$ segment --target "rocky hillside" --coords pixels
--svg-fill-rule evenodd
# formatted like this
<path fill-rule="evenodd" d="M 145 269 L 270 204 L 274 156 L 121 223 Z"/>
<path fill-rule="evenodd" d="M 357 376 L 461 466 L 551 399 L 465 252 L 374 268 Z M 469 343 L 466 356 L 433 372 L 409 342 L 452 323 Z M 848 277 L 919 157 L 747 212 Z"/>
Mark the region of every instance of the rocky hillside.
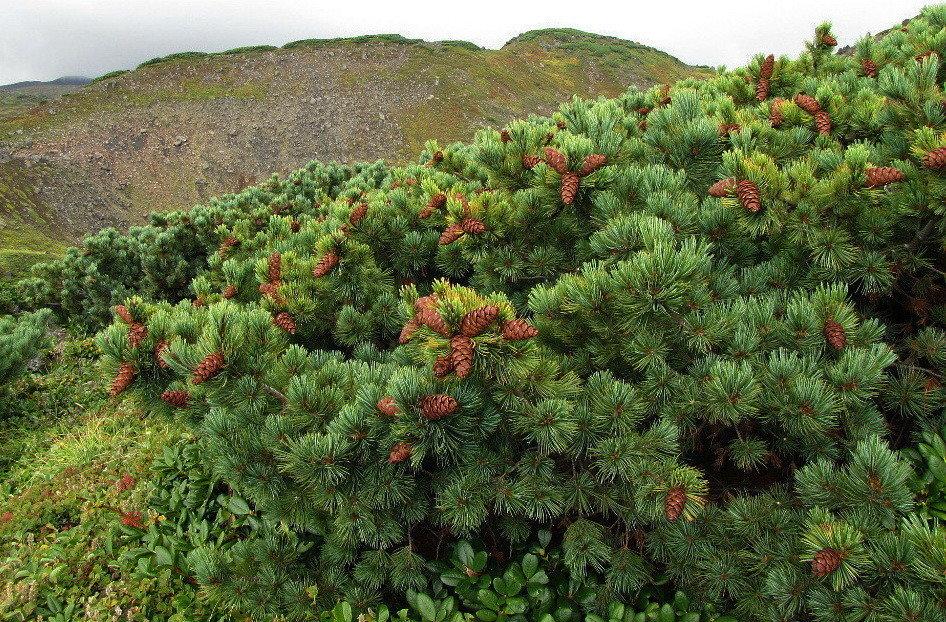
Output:
<path fill-rule="evenodd" d="M 647 86 L 710 73 L 708 69 L 688 66 L 668 54 L 628 41 L 564 29 L 528 32 L 515 38 L 498 50 L 486 50 L 465 42 L 425 42 L 384 35 L 351 39 L 298 41 L 279 48 L 250 48 L 215 54 L 186 53 L 147 62 L 135 70 L 102 76 L 86 88 L 0 120 L 0 265 L 14 271 L 85 233 L 109 224 L 121 227 L 138 221 L 149 211 L 182 207 L 241 187 L 277 172 L 287 172 L 313 159 L 347 161 L 387 158 L 402 161 L 414 158 L 427 138 L 445 142 L 470 138 L 478 127 L 499 125 L 534 112 L 549 113 L 570 96 L 617 95 L 630 85 Z"/>

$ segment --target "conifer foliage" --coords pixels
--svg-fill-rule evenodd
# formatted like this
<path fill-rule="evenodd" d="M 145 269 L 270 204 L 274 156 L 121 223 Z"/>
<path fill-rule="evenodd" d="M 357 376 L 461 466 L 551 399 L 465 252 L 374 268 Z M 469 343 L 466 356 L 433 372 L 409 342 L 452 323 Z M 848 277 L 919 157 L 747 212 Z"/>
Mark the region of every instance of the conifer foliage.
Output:
<path fill-rule="evenodd" d="M 593 102 L 575 98 L 553 114 L 478 133 L 472 144 L 428 145 L 417 166 L 338 169 L 315 165 L 232 197 L 208 212 L 206 265 L 189 281 L 194 300 L 133 298 L 99 338 L 114 393 L 131 391 L 158 407 L 185 408 L 202 422 L 206 460 L 216 475 L 252 503 L 259 518 L 285 531 L 258 545 L 241 544 L 203 569 L 216 594 L 240 571 L 315 583 L 321 592 L 362 603 L 423 588 L 444 543 L 468 537 L 502 550 L 547 529 L 561 548 L 574 590 L 593 589 L 604 601 L 632 596 L 639 586 L 668 577 L 703 601 L 731 607 L 745 620 L 938 620 L 946 613 L 944 532 L 909 516 L 913 506 L 910 469 L 891 446 L 923 427 L 944 405 L 938 385 L 946 359 L 943 201 L 946 121 L 939 48 L 946 39 L 946 9 L 929 9 L 905 29 L 859 43 L 853 56 L 834 54 L 835 38 L 824 24 L 798 59 L 762 57 L 748 68 Z M 231 593 L 232 605 L 290 602 L 293 593 Z"/>

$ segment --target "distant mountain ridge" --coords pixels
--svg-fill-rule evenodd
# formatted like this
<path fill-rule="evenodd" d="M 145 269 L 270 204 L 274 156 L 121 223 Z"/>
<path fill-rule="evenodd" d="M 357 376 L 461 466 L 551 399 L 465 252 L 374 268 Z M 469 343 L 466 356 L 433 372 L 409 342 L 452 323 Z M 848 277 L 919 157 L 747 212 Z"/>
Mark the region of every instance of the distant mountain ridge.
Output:
<path fill-rule="evenodd" d="M 0 92 L 0 264 L 16 269 L 104 226 L 124 227 L 141 221 L 148 212 L 185 207 L 315 160 L 352 162 L 388 158 L 400 162 L 415 159 L 427 138 L 447 142 L 470 139 L 479 127 L 496 127 L 529 114 L 549 114 L 571 96 L 617 96 L 632 85 L 643 87 L 711 74 L 709 68 L 689 66 L 668 54 L 638 43 L 569 29 L 546 29 L 521 34 L 496 51 L 460 41 L 428 42 L 390 35 L 290 42 L 282 47 L 256 46 L 214 53 L 184 52 L 147 61 L 134 70 L 108 73 L 83 87 L 57 86 L 79 90 L 25 108 L 22 99 L 3 111 L 4 92 Z"/>
<path fill-rule="evenodd" d="M 10 84 L 0 85 L 0 91 L 10 91 L 26 89 L 33 87 L 56 86 L 84 86 L 90 83 L 92 79 L 82 76 L 65 76 L 49 81 L 38 81 L 36 80 L 22 81 Z"/>

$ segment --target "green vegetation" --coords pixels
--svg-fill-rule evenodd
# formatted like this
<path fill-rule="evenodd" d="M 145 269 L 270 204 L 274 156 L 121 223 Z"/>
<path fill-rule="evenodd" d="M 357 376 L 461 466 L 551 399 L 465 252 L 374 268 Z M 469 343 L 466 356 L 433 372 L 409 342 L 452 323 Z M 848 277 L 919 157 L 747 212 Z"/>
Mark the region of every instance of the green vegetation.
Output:
<path fill-rule="evenodd" d="M 91 84 L 99 82 L 125 74 L 129 72 L 129 70 L 115 70 L 94 78 L 91 80 Z"/>
<path fill-rule="evenodd" d="M 0 613 L 13 620 L 96 618 L 119 606 L 130 619 L 181 621 L 190 619 L 462 622 L 939 621 L 946 616 L 946 533 L 938 519 L 944 515 L 946 376 L 946 93 L 946 7 L 937 7 L 879 39 L 864 37 L 850 55 L 837 55 L 829 24 L 820 25 L 798 59 L 757 56 L 748 67 L 592 100 L 573 97 L 554 112 L 479 131 L 470 143 L 427 142 L 417 164 L 318 164 L 187 210 L 161 215 L 125 234 L 105 229 L 0 293 L 5 307 L 40 310 L 8 321 L 16 361 L 8 389 L 21 396 L 4 424 L 6 510 L 0 516 Z M 50 308 L 69 332 L 24 372 Z"/>
<path fill-rule="evenodd" d="M 292 41 L 283 45 L 281 49 L 291 49 L 303 47 L 321 47 L 335 45 L 373 43 L 416 44 L 425 42 L 420 39 L 416 39 L 406 38 L 398 34 L 377 34 L 375 35 L 366 35 L 351 37 L 347 37 L 320 39 L 315 38 Z"/>

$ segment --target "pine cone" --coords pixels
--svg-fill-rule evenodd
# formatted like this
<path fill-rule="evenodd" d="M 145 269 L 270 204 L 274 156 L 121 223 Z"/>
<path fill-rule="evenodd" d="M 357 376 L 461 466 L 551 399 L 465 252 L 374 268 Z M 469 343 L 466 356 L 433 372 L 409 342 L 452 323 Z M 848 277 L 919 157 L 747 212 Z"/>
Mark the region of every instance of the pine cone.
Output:
<path fill-rule="evenodd" d="M 419 313 L 424 310 L 436 310 L 437 306 L 438 298 L 437 294 L 431 294 L 420 297 L 414 302 L 414 309 L 415 313 Z"/>
<path fill-rule="evenodd" d="M 166 390 L 161 395 L 161 399 L 168 404 L 177 408 L 185 408 L 188 406 L 189 394 L 186 390 Z"/>
<path fill-rule="evenodd" d="M 822 110 L 817 112 L 814 117 L 816 128 L 821 135 L 829 135 L 831 132 L 831 119 L 828 113 Z"/>
<path fill-rule="evenodd" d="M 783 114 L 781 110 L 781 105 L 785 100 L 781 98 L 776 98 L 772 103 L 770 107 L 770 113 L 769 117 L 771 125 L 776 128 L 782 124 L 784 120 Z"/>
<path fill-rule="evenodd" d="M 133 317 L 128 309 L 125 305 L 116 305 L 114 309 L 116 315 L 126 324 L 130 326 L 135 323 Z"/>
<path fill-rule="evenodd" d="M 809 114 L 813 116 L 822 109 L 821 107 L 815 98 L 801 92 L 800 94 L 796 95 L 794 99 L 796 105 Z"/>
<path fill-rule="evenodd" d="M 273 324 L 290 334 L 295 334 L 297 328 L 296 323 L 292 315 L 287 312 L 279 312 L 273 319 Z"/>
<path fill-rule="evenodd" d="M 559 120 L 556 122 L 556 126 L 559 130 L 566 129 L 566 122 L 563 120 Z"/>
<path fill-rule="evenodd" d="M 461 320 L 459 328 L 459 333 L 467 337 L 474 337 L 479 335 L 498 319 L 499 309 L 496 305 L 486 305 L 473 310 L 465 314 Z"/>
<path fill-rule="evenodd" d="M 826 548 L 817 552 L 812 560 L 812 574 L 817 577 L 823 577 L 837 570 L 846 556 L 843 552 L 832 548 Z"/>
<path fill-rule="evenodd" d="M 340 259 L 338 255 L 333 251 L 328 251 L 319 261 L 314 268 L 312 273 L 315 278 L 320 278 L 325 276 L 331 272 L 339 263 Z"/>
<path fill-rule="evenodd" d="M 434 211 L 442 208 L 447 203 L 447 196 L 443 193 L 439 193 L 431 196 L 425 208 L 420 213 L 420 217 L 424 219 L 428 218 Z"/>
<path fill-rule="evenodd" d="M 767 81 L 771 79 L 774 68 L 775 59 L 773 54 L 769 54 L 764 60 L 760 68 L 760 79 Z"/>
<path fill-rule="evenodd" d="M 290 228 L 293 233 L 298 233 L 301 227 L 301 223 L 298 219 L 294 218 L 293 219 L 290 224 Z"/>
<path fill-rule="evenodd" d="M 454 413 L 457 409 L 459 405 L 456 399 L 446 394 L 436 394 L 424 396 L 419 403 L 422 416 L 429 420 L 437 420 L 448 416 Z"/>
<path fill-rule="evenodd" d="M 362 203 L 351 212 L 349 220 L 350 225 L 355 226 L 365 216 L 368 209 L 368 204 Z"/>
<path fill-rule="evenodd" d="M 510 142 L 511 138 L 509 131 L 506 129 L 504 129 L 500 131 L 500 137 L 502 142 L 505 143 Z"/>
<path fill-rule="evenodd" d="M 740 202 L 745 210 L 752 213 L 758 213 L 761 209 L 761 205 L 760 194 L 757 186 L 751 180 L 741 180 L 737 183 L 736 192 Z"/>
<path fill-rule="evenodd" d="M 442 246 L 451 244 L 461 237 L 464 232 L 463 227 L 458 224 L 454 224 L 447 227 L 440 236 L 438 243 Z"/>
<path fill-rule="evenodd" d="M 199 308 L 205 306 L 206 302 L 203 296 L 202 295 L 198 295 L 192 302 L 192 304 L 195 308 Z"/>
<path fill-rule="evenodd" d="M 870 59 L 864 59 L 860 62 L 865 76 L 872 78 L 877 78 L 878 69 L 876 63 Z"/>
<path fill-rule="evenodd" d="M 735 178 L 728 178 L 718 181 L 709 187 L 708 191 L 708 195 L 719 198 L 730 196 L 736 191 L 737 181 Z"/>
<path fill-rule="evenodd" d="M 222 293 L 223 299 L 229 299 L 233 298 L 236 294 L 237 290 L 235 286 L 230 284 L 225 287 Z"/>
<path fill-rule="evenodd" d="M 738 132 L 741 128 L 740 124 L 736 123 L 724 123 L 719 125 L 718 132 L 721 136 L 727 136 L 731 132 Z"/>
<path fill-rule="evenodd" d="M 546 163 L 556 172 L 560 175 L 564 175 L 568 171 L 566 157 L 560 152 L 552 147 L 546 147 L 545 150 L 546 157 L 545 158 Z"/>
<path fill-rule="evenodd" d="M 764 78 L 760 78 L 756 86 L 756 97 L 758 101 L 763 101 L 767 99 L 770 91 L 770 83 L 769 79 Z"/>
<path fill-rule="evenodd" d="M 670 521 L 677 521 L 681 516 L 687 500 L 687 496 L 686 492 L 682 486 L 675 486 L 667 491 L 664 503 L 665 518 Z"/>
<path fill-rule="evenodd" d="M 220 372 L 224 365 L 224 356 L 218 352 L 214 352 L 209 354 L 199 363 L 194 372 L 192 378 L 193 385 L 200 384 L 214 377 Z"/>
<path fill-rule="evenodd" d="M 235 246 L 238 245 L 238 239 L 232 236 L 226 236 L 222 241 L 219 247 L 218 252 L 222 255 L 226 254 L 226 251 Z"/>
<path fill-rule="evenodd" d="M 408 342 L 419 327 L 419 324 L 415 318 L 411 318 L 403 327 L 399 337 L 399 343 L 404 344 Z"/>
<path fill-rule="evenodd" d="M 451 337 L 452 332 L 440 314 L 434 309 L 424 309 L 415 315 L 415 319 L 421 324 L 426 326 L 435 332 L 445 337 Z"/>
<path fill-rule="evenodd" d="M 821 37 L 820 41 L 823 46 L 833 47 L 837 45 L 837 41 L 835 37 L 829 33 L 824 33 Z"/>
<path fill-rule="evenodd" d="M 454 363 L 451 355 L 444 356 L 438 356 L 433 365 L 433 372 L 436 378 L 444 378 L 452 372 L 454 371 Z"/>
<path fill-rule="evenodd" d="M 561 182 L 561 188 L 560 193 L 562 202 L 566 205 L 571 205 L 574 201 L 579 187 L 580 179 L 577 173 L 567 171 L 562 175 Z"/>
<path fill-rule="evenodd" d="M 906 176 L 899 170 L 892 167 L 871 167 L 866 169 L 866 187 L 871 188 L 882 187 L 888 184 L 903 181 Z"/>
<path fill-rule="evenodd" d="M 606 164 L 608 159 L 606 155 L 602 154 L 591 154 L 586 156 L 578 173 L 580 177 L 584 177 L 592 173 Z"/>
<path fill-rule="evenodd" d="M 846 344 L 846 334 L 842 325 L 832 318 L 829 318 L 824 322 L 823 333 L 826 340 L 835 350 L 842 350 Z"/>
<path fill-rule="evenodd" d="M 118 371 L 111 383 L 109 390 L 109 394 L 114 397 L 125 391 L 132 383 L 137 373 L 133 364 L 129 362 L 122 362 L 119 367 Z"/>
<path fill-rule="evenodd" d="M 377 403 L 378 410 L 387 417 L 395 417 L 399 411 L 396 402 L 392 396 L 384 396 Z"/>
<path fill-rule="evenodd" d="M 442 151 L 438 150 L 433 155 L 431 161 L 434 165 L 439 163 L 444 159 L 444 155 Z"/>
<path fill-rule="evenodd" d="M 140 323 L 133 323 L 128 332 L 129 345 L 133 348 L 137 348 L 148 335 L 148 331 L 146 326 Z"/>
<path fill-rule="evenodd" d="M 641 107 L 636 109 L 636 111 L 639 115 L 644 116 L 648 115 L 650 113 L 651 109 L 652 108 L 646 107 Z"/>
<path fill-rule="evenodd" d="M 469 375 L 472 369 L 474 352 L 474 341 L 469 337 L 460 335 L 456 336 L 451 339 L 451 352 L 450 357 L 457 377 L 464 378 Z"/>
<path fill-rule="evenodd" d="M 268 259 L 268 281 L 271 283 L 278 283 L 281 279 L 281 256 L 279 252 L 273 252 Z"/>
<path fill-rule="evenodd" d="M 671 88 L 669 84 L 664 84 L 661 88 L 660 99 L 657 105 L 664 106 L 671 104 L 671 98 L 669 94 Z"/>
<path fill-rule="evenodd" d="M 169 341 L 162 339 L 156 343 L 154 351 L 154 359 L 156 360 L 158 367 L 166 369 L 170 367 L 163 359 L 162 355 L 165 350 L 169 347 Z"/>
<path fill-rule="evenodd" d="M 412 444 L 405 442 L 398 442 L 393 447 L 390 452 L 388 460 L 390 464 L 396 464 L 404 461 L 408 459 L 412 452 Z"/>
<path fill-rule="evenodd" d="M 940 170 L 946 168 L 946 147 L 941 147 L 932 150 L 925 154 L 922 159 L 923 165 L 927 168 L 935 170 Z"/>
<path fill-rule="evenodd" d="M 508 341 L 518 341 L 530 339 L 538 335 L 537 329 L 523 319 L 516 319 L 505 322 L 502 327 L 502 337 Z"/>
<path fill-rule="evenodd" d="M 522 160 L 522 165 L 527 169 L 531 169 L 541 162 L 541 158 L 535 155 L 523 155 Z"/>
<path fill-rule="evenodd" d="M 463 231 L 468 234 L 480 234 L 486 231 L 486 225 L 480 220 L 473 218 L 466 218 L 459 224 Z"/>

